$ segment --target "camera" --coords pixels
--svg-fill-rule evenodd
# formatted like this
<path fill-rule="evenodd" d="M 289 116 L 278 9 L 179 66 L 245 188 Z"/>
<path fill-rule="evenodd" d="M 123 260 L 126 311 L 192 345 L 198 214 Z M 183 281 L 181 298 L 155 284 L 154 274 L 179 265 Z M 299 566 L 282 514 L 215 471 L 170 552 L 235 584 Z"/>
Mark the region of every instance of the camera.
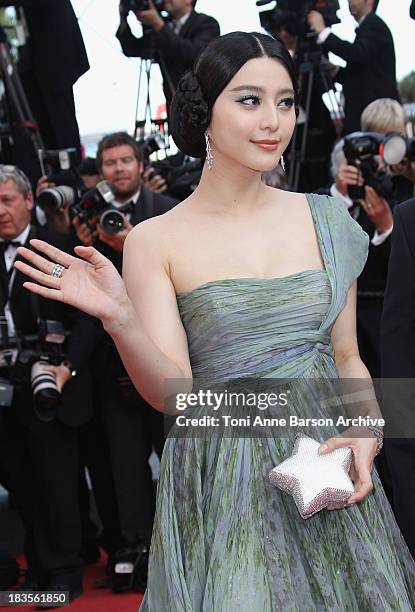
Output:
<path fill-rule="evenodd" d="M 401 134 L 394 132 L 384 135 L 372 132 L 356 132 L 345 136 L 343 150 L 348 163 L 355 166 L 361 170 L 366 185 L 371 185 L 382 198 L 389 199 L 393 191 L 393 185 L 391 175 L 380 169 L 377 157 L 387 165 L 393 165 L 401 163 L 407 154 L 407 143 L 405 138 Z M 348 190 L 350 198 L 354 200 L 365 198 L 364 184 L 363 186 L 349 186 Z"/>
<path fill-rule="evenodd" d="M 77 169 L 78 159 L 78 154 L 77 149 L 72 148 L 57 150 L 39 150 L 39 158 L 43 175 L 47 176 L 48 182 L 53 182 L 57 186 L 43 190 L 37 199 L 37 203 L 45 213 L 57 212 L 58 210 L 70 207 L 79 199 L 82 189 L 82 181 Z"/>
<path fill-rule="evenodd" d="M 48 182 L 52 182 L 58 185 L 78 185 L 79 181 L 79 176 L 76 169 L 79 162 L 79 155 L 76 147 L 56 150 L 39 150 L 39 159 L 43 176 L 47 176 Z"/>
<path fill-rule="evenodd" d="M 144 161 L 148 161 L 150 156 L 154 153 L 162 149 L 166 149 L 165 142 L 163 136 L 159 133 L 155 133 L 139 140 L 138 140 L 137 144 L 140 150 L 140 152 Z"/>
<path fill-rule="evenodd" d="M 303 36 L 307 35 L 310 31 L 307 19 L 308 13 L 313 10 L 319 11 L 324 18 L 326 25 L 329 27 L 340 22 L 337 16 L 337 12 L 340 8 L 338 0 L 278 0 L 275 9 L 259 12 L 261 27 L 272 33 L 286 28 L 292 35 Z M 257 0 L 257 6 L 263 6 L 269 4 L 272 0 Z"/>
<path fill-rule="evenodd" d="M 140 537 L 140 541 L 135 548 L 125 548 L 120 550 L 115 553 L 112 565 L 110 569 L 110 574 L 112 587 L 112 591 L 117 594 L 133 590 L 134 589 L 144 593 L 147 585 L 148 564 L 149 554 L 149 548 Z"/>
<path fill-rule="evenodd" d="M 202 172 L 203 162 L 199 159 L 178 165 L 174 165 L 174 155 L 159 161 L 152 163 L 154 170 L 149 175 L 149 181 L 155 175 L 159 175 L 163 177 L 167 185 L 167 191 L 170 196 L 180 201 L 190 196 L 194 191 L 199 183 Z"/>
<path fill-rule="evenodd" d="M 38 334 L 12 337 L 2 333 L 0 345 L 0 352 L 3 368 L 6 363 L 8 374 L 0 379 L 0 406 L 11 406 L 14 391 L 25 387 L 30 383 L 33 395 L 35 413 L 41 421 L 49 421 L 54 418 L 56 409 L 60 401 L 61 396 L 56 384 L 55 375 L 46 369 L 51 365 L 57 365 L 62 362 L 64 356 L 63 347 L 67 335 L 63 325 L 60 321 L 44 320 L 39 323 Z"/>
<path fill-rule="evenodd" d="M 76 188 L 66 185 L 59 186 L 45 189 L 37 198 L 37 203 L 42 210 L 46 213 L 56 212 L 61 209 L 65 209 L 71 207 L 80 198 L 80 193 Z"/>
<path fill-rule="evenodd" d="M 125 16 L 131 11 L 145 11 L 150 9 L 150 4 L 149 0 L 124 0 L 122 3 L 122 11 Z M 153 0 L 153 4 L 160 14 L 164 8 L 164 0 Z"/>
<path fill-rule="evenodd" d="M 123 213 L 111 205 L 115 198 L 110 183 L 104 180 L 98 183 L 96 187 L 86 192 L 82 197 L 80 201 L 71 208 L 71 212 L 73 216 L 79 216 L 82 222 L 86 223 L 90 229 L 95 229 L 98 223 L 106 233 L 113 235 L 121 231 L 124 227 L 124 217 Z"/>

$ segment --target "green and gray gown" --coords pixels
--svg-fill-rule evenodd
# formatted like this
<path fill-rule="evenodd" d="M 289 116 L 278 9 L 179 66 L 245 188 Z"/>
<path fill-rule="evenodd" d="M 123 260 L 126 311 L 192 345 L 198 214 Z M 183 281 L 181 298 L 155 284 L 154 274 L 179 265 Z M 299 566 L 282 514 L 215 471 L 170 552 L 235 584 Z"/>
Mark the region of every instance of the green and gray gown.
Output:
<path fill-rule="evenodd" d="M 266 438 L 198 436 L 169 437 L 164 448 L 157 497 L 157 508 L 151 545 L 148 584 L 140 612 L 370 612 L 406 612 L 415 609 L 415 565 L 399 530 L 375 469 L 372 474 L 375 489 L 362 502 L 344 510 L 322 511 L 307 520 L 301 519 L 291 496 L 270 485 L 268 472 L 291 453 L 293 439 L 274 436 L 270 433 Z M 218 382 L 243 377 L 293 379 L 293 386 L 308 379 L 338 378 L 331 341 L 332 326 L 345 305 L 348 290 L 365 265 L 368 249 L 368 237 L 350 216 L 342 202 L 331 197 L 310 195 L 308 199 L 324 263 L 324 270 L 309 270 L 274 279 L 241 278 L 208 282 L 191 291 L 177 295 L 178 306 L 187 336 L 193 376 Z M 307 395 L 299 393 L 294 409 L 297 415 L 315 417 L 315 412 Z"/>

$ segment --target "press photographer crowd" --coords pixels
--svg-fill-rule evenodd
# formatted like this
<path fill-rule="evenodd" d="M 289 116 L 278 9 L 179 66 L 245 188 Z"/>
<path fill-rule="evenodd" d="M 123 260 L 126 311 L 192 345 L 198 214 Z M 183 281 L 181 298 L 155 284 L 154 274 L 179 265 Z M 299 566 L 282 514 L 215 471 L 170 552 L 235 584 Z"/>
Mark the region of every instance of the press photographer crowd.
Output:
<path fill-rule="evenodd" d="M 24 275 L 13 267 L 19 247 L 38 237 L 71 254 L 76 245 L 94 246 L 122 272 L 124 240 L 135 225 L 170 210 L 195 190 L 205 162 L 205 151 L 197 159 L 179 151 L 173 154 L 165 147 L 168 122 L 154 122 L 152 132 L 133 136 L 123 131 L 106 135 L 99 141 L 95 158 L 83 157 L 71 87 L 89 67 L 83 40 L 70 0 L 19 0 L 0 3 L 2 7 L 15 6 L 21 38 L 16 66 L 9 53 L 8 60 L 16 75 L 10 80 L 1 59 L 8 133 L 1 135 L 0 196 L 0 485 L 7 491 L 9 508 L 23 524 L 25 572 L 7 548 L 0 523 L 0 590 L 67 591 L 71 601 L 82 594 L 84 568 L 106 555 L 106 569 L 95 587 L 118 593 L 145 590 L 149 550 L 156 504 L 156 486 L 149 460 L 153 452 L 161 459 L 166 434 L 162 416 L 137 393 L 110 337 L 99 321 L 65 305 L 42 298 L 23 289 Z M 349 0 L 349 10 L 357 24 L 355 42 L 343 41 L 332 32 L 340 5 L 334 0 L 280 0 L 270 8 L 270 0 L 259 0 L 261 27 L 283 40 L 297 64 L 301 88 L 297 126 L 284 165 L 262 177 L 272 187 L 337 196 L 370 238 L 369 257 L 358 282 L 357 322 L 359 353 L 373 378 L 415 378 L 415 142 L 397 87 L 394 43 L 388 26 L 377 14 L 377 0 Z M 196 0 L 121 0 L 117 36 L 122 54 L 159 64 L 168 111 L 183 73 L 191 68 L 200 51 L 221 33 L 215 17 L 196 12 Z M 415 529 L 412 518 L 415 492 L 405 485 L 415 475 L 415 446 L 412 439 L 385 439 L 384 449 L 375 462 L 410 553 L 415 557 Z M 142 36 L 133 35 L 130 25 L 135 18 L 142 24 Z M 330 63 L 335 56 L 345 61 L 345 68 Z M 341 99 L 334 94 L 336 82 L 342 85 Z M 415 17 L 413 2 L 406 15 Z"/>

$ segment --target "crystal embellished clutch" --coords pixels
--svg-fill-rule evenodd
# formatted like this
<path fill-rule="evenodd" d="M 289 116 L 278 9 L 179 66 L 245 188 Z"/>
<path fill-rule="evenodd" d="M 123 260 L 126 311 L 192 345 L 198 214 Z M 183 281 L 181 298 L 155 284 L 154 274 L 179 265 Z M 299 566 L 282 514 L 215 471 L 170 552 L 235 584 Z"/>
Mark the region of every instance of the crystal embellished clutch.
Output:
<path fill-rule="evenodd" d="M 324 508 L 331 504 L 344 503 L 355 491 L 354 487 L 349 475 L 352 459 L 352 449 L 347 447 L 336 449 L 327 454 L 319 455 L 317 450 L 321 443 L 303 434 L 297 434 L 293 449 L 292 455 L 274 468 L 269 473 L 270 482 L 282 490 L 292 495 L 302 518 L 307 519 Z"/>

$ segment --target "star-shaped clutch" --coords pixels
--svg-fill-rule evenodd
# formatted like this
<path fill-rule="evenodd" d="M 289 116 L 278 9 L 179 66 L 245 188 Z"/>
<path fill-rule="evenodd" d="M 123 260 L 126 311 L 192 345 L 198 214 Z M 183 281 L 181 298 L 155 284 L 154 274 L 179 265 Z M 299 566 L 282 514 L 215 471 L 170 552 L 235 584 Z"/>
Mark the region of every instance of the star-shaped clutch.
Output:
<path fill-rule="evenodd" d="M 317 450 L 321 443 L 303 434 L 298 434 L 295 441 L 292 455 L 274 468 L 269 475 L 271 483 L 293 496 L 295 502 L 301 516 L 305 519 L 310 517 L 330 504 L 345 503 L 355 490 L 349 475 L 352 459 L 352 449 L 347 447 L 336 449 L 328 454 L 318 455 Z"/>

